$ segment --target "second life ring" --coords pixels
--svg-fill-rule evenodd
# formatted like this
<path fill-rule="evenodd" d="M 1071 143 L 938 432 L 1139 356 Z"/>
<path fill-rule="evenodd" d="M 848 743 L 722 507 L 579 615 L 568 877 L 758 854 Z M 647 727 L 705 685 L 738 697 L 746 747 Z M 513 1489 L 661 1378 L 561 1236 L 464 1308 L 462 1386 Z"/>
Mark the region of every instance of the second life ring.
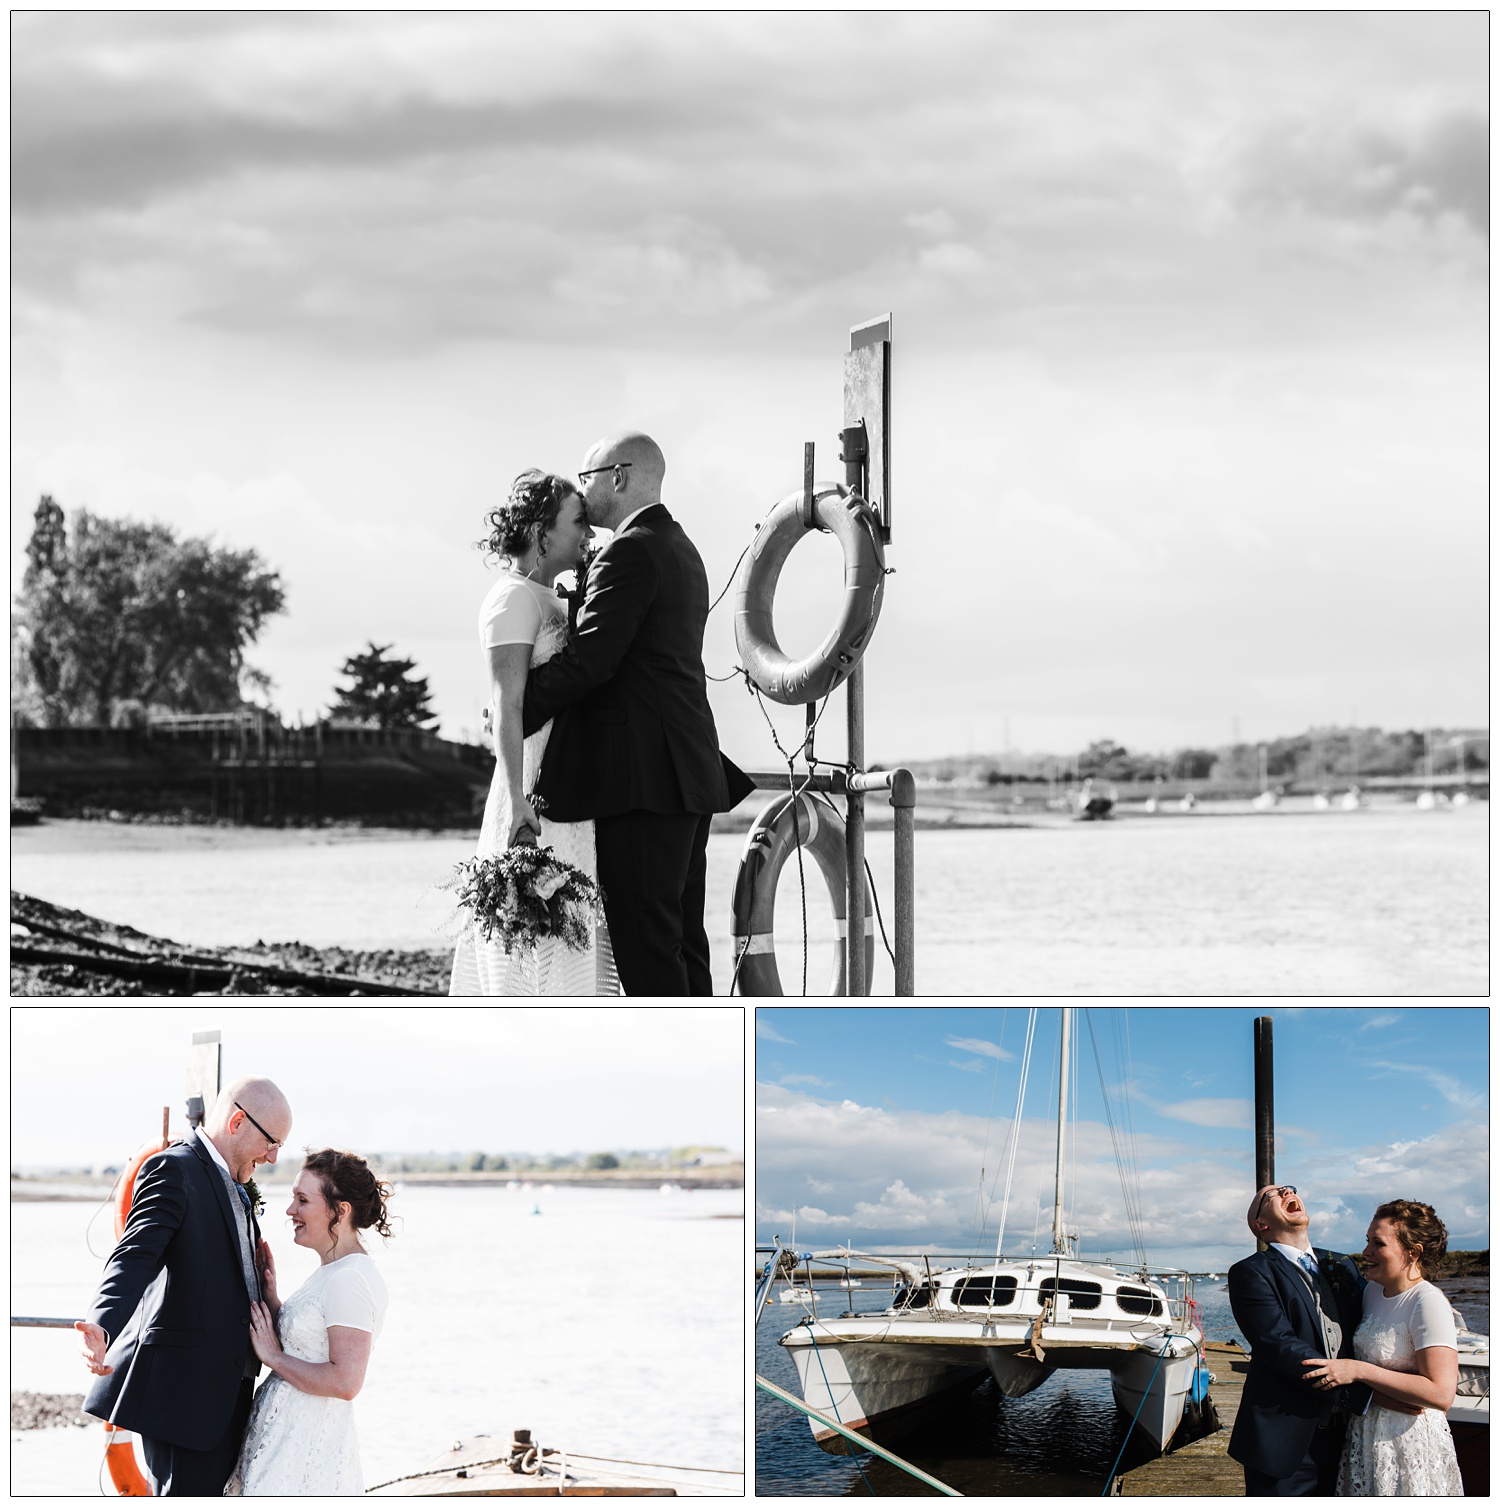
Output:
<path fill-rule="evenodd" d="M 105 1459 L 109 1474 L 118 1496 L 152 1496 L 152 1488 L 142 1472 L 134 1449 L 134 1436 L 128 1431 L 107 1421 L 103 1424 L 107 1441 Z M 131 1158 L 121 1176 L 115 1201 L 114 1224 L 115 1237 L 117 1241 L 122 1237 L 132 1203 L 135 1184 L 141 1168 L 148 1159 L 166 1149 L 169 1143 L 166 1137 L 142 1144 Z"/>
<path fill-rule="evenodd" d="M 813 502 L 818 526 L 834 535 L 843 549 L 845 597 L 839 622 L 815 652 L 795 662 L 783 652 L 775 636 L 772 609 L 777 582 L 790 551 L 805 534 L 802 491 L 787 496 L 766 516 L 747 554 L 737 580 L 735 619 L 736 648 L 746 673 L 764 695 L 784 705 L 800 705 L 822 699 L 846 679 L 862 657 L 878 620 L 883 598 L 885 573 L 883 546 L 875 513 L 863 499 L 836 485 L 815 492 Z"/>
<path fill-rule="evenodd" d="M 743 996 L 783 996 L 775 952 L 774 915 L 777 884 L 782 868 L 795 851 L 799 839 L 803 852 L 814 859 L 827 885 L 841 945 L 847 934 L 848 893 L 845 821 L 834 806 L 818 794 L 802 793 L 772 801 L 757 817 L 749 830 L 736 879 L 733 901 L 733 927 L 739 992 Z M 874 969 L 873 899 L 866 879 L 864 992 L 869 993 Z M 835 960 L 828 993 L 837 997 L 847 992 L 847 965 L 845 945 L 835 948 Z"/>
<path fill-rule="evenodd" d="M 133 1155 L 121 1176 L 115 1201 L 114 1231 L 117 1242 L 122 1236 L 132 1203 L 135 1184 L 141 1168 L 148 1159 L 166 1149 L 170 1142 L 164 1137 L 158 1140 L 143 1143 Z"/>
<path fill-rule="evenodd" d="M 106 1421 L 104 1427 L 107 1439 L 106 1464 L 117 1495 L 126 1496 L 153 1496 L 150 1484 L 141 1471 L 134 1449 L 134 1435 Z"/>

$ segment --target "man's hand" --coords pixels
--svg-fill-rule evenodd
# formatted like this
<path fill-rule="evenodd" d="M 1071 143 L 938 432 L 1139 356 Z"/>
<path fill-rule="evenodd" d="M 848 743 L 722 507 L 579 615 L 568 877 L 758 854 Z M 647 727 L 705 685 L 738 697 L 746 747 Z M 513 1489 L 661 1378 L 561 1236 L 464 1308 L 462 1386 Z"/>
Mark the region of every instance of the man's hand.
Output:
<path fill-rule="evenodd" d="M 109 1340 L 104 1330 L 97 1324 L 81 1320 L 75 1322 L 73 1327 L 82 1335 L 80 1353 L 89 1370 L 95 1375 L 104 1376 L 112 1374 L 114 1367 L 104 1364 Z"/>

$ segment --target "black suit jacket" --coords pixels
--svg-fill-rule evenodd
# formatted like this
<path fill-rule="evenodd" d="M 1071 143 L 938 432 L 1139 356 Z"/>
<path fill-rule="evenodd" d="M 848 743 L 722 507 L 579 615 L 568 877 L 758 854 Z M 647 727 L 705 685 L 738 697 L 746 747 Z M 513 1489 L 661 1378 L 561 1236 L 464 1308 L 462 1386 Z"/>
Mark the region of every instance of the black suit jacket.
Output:
<path fill-rule="evenodd" d="M 103 1327 L 111 1342 L 106 1358 L 114 1372 L 94 1380 L 83 1410 L 142 1435 L 192 1449 L 207 1449 L 224 1439 L 251 1353 L 249 1330 L 250 1302 L 239 1252 L 237 1227 L 222 1173 L 195 1134 L 147 1161 L 139 1172 L 124 1233 L 111 1256 L 87 1318 Z"/>
<path fill-rule="evenodd" d="M 1369 1400 L 1369 1388 L 1359 1383 L 1324 1394 L 1307 1381 L 1302 1360 L 1324 1357 L 1322 1331 L 1312 1293 L 1298 1269 L 1277 1251 L 1268 1248 L 1232 1265 L 1228 1274 L 1228 1292 L 1235 1319 L 1252 1352 L 1242 1398 L 1228 1448 L 1230 1457 L 1278 1480 L 1292 1474 L 1306 1455 L 1327 1402 L 1334 1402 L 1333 1427 L 1343 1428 L 1343 1409 L 1361 1413 Z M 1364 1281 L 1348 1257 L 1315 1248 L 1323 1309 L 1343 1330 L 1338 1357 L 1353 1357 L 1352 1340 L 1362 1315 Z"/>
<path fill-rule="evenodd" d="M 575 632 L 555 657 L 529 671 L 522 724 L 528 735 L 555 719 L 535 790 L 553 821 L 581 821 L 636 811 L 704 814 L 731 809 L 753 787 L 720 752 L 707 692 L 702 646 L 710 603 L 708 579 L 698 551 L 662 504 L 643 510 L 600 551 L 591 568 Z"/>

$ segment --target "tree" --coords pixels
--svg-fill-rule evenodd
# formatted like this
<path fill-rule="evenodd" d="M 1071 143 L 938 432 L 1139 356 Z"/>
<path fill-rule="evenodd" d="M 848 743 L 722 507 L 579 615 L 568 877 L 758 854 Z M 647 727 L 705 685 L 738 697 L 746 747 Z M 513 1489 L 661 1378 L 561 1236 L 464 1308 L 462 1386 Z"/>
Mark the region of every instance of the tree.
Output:
<path fill-rule="evenodd" d="M 382 729 L 418 727 L 437 721 L 437 714 L 429 708 L 430 692 L 426 678 L 408 678 L 415 667 L 414 660 L 385 658 L 394 645 L 378 646 L 370 641 L 367 652 L 350 656 L 343 665 L 340 673 L 351 678 L 352 685 L 335 687 L 337 698 L 331 710 L 331 715 L 349 717 L 371 723 Z"/>
<path fill-rule="evenodd" d="M 206 538 L 180 539 L 165 525 L 98 518 L 81 509 L 72 514 L 70 527 L 52 496 L 44 496 L 37 508 L 16 615 L 25 701 L 44 726 L 110 724 L 121 702 L 182 712 L 223 712 L 241 706 L 246 689 L 267 690 L 269 680 L 243 657 L 270 617 L 284 609 L 281 580 L 253 550 L 215 549 Z"/>
<path fill-rule="evenodd" d="M 620 1164 L 617 1157 L 610 1153 L 596 1153 L 588 1155 L 585 1164 L 585 1168 L 590 1171 L 609 1170 L 617 1169 Z"/>

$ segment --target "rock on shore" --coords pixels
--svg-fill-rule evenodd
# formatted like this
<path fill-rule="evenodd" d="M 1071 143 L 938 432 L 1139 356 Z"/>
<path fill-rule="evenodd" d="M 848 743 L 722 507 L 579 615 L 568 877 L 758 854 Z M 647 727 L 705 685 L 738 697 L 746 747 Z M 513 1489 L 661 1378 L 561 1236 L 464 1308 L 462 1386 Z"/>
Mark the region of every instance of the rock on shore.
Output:
<path fill-rule="evenodd" d="M 97 1426 L 99 1420 L 82 1412 L 84 1394 L 48 1394 L 22 1391 L 11 1393 L 11 1428 L 24 1430 L 71 1426 L 88 1427 Z"/>

